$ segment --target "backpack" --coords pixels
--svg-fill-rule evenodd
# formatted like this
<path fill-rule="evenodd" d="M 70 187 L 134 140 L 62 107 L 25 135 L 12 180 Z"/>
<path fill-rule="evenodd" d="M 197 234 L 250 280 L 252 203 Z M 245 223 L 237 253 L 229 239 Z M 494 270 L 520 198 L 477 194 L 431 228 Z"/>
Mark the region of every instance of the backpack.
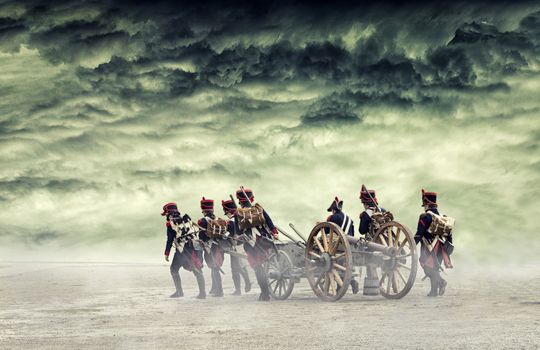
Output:
<path fill-rule="evenodd" d="M 434 213 L 430 211 L 426 213 L 432 216 L 432 221 L 427 231 L 433 235 L 446 236 L 450 236 L 455 225 L 455 219 L 444 215 L 442 216 Z"/>

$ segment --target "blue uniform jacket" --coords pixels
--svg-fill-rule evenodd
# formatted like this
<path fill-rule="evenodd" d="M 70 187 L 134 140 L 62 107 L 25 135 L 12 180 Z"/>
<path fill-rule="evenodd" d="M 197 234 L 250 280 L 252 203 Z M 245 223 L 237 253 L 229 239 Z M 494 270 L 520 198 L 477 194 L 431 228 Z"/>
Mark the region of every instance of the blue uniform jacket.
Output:
<path fill-rule="evenodd" d="M 365 211 L 364 211 L 360 214 L 360 218 L 359 233 L 363 235 L 364 235 L 369 232 L 372 219 L 370 215 Z M 386 212 L 385 208 L 380 208 L 381 212 Z M 375 212 L 376 208 L 369 208 Z"/>
<path fill-rule="evenodd" d="M 348 234 L 350 236 L 354 236 L 354 223 L 352 219 L 344 213 L 342 211 L 338 210 L 333 214 L 328 217 L 326 221 L 335 223 L 345 231 L 345 230 L 350 221 L 350 224 L 349 229 L 345 232 L 344 233 Z"/>

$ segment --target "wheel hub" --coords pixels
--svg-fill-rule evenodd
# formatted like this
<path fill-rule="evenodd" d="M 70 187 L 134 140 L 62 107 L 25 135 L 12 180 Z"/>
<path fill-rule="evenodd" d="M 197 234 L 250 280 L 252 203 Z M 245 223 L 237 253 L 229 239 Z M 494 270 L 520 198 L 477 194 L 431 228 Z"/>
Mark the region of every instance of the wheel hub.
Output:
<path fill-rule="evenodd" d="M 324 252 L 321 256 L 319 261 L 319 265 L 324 271 L 329 272 L 332 268 L 332 260 L 330 254 L 329 254 L 326 252 Z"/>

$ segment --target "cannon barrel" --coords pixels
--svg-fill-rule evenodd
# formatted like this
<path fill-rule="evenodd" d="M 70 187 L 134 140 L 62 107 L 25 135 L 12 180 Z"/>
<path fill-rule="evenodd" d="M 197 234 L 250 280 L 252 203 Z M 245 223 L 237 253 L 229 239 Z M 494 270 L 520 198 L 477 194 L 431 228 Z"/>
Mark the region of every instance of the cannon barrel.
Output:
<path fill-rule="evenodd" d="M 382 253 L 388 256 L 392 256 L 393 257 L 397 255 L 398 249 L 395 247 L 390 247 L 380 244 L 372 242 L 367 242 L 366 245 L 370 251 L 377 251 Z"/>
<path fill-rule="evenodd" d="M 371 251 L 377 251 L 382 253 L 385 255 L 390 256 L 392 257 L 397 255 L 398 249 L 395 247 L 391 247 L 373 242 L 368 242 L 364 241 L 360 243 L 361 239 L 358 239 L 351 236 L 347 236 L 347 239 L 351 245 L 355 246 L 359 243 L 364 245 Z"/>

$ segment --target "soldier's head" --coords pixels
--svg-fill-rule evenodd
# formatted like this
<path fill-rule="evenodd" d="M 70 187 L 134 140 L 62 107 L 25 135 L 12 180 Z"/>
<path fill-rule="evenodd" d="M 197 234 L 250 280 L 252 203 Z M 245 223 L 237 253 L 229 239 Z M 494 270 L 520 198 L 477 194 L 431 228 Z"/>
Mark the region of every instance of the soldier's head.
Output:
<path fill-rule="evenodd" d="M 173 214 L 179 214 L 177 204 L 173 202 L 169 202 L 163 206 L 163 212 L 160 214 L 163 216 L 167 216 L 167 217 Z"/>
<path fill-rule="evenodd" d="M 343 206 L 343 201 L 341 200 L 336 196 L 327 210 L 329 212 L 336 213 L 334 212 L 341 211 Z"/>
<path fill-rule="evenodd" d="M 235 203 L 231 200 L 222 200 L 222 206 L 225 214 L 229 217 L 231 217 L 235 215 L 236 211 L 236 207 Z"/>
<path fill-rule="evenodd" d="M 429 192 L 424 189 L 421 190 L 422 196 L 422 207 L 423 207 L 427 210 L 430 208 L 436 208 L 437 206 L 437 193 L 435 192 Z"/>
<path fill-rule="evenodd" d="M 254 199 L 253 191 L 250 189 L 241 187 L 240 189 L 236 191 L 236 196 L 239 201 L 239 202 L 242 207 L 250 206 L 251 203 L 253 203 Z"/>
<path fill-rule="evenodd" d="M 364 187 L 362 187 L 362 189 L 360 193 L 360 199 L 366 209 L 378 205 L 378 199 L 376 198 L 376 194 L 375 190 L 368 190 Z"/>
<path fill-rule="evenodd" d="M 214 210 L 214 201 L 211 199 L 207 199 L 204 197 L 203 196 L 200 202 L 200 206 L 203 214 L 213 214 Z"/>

